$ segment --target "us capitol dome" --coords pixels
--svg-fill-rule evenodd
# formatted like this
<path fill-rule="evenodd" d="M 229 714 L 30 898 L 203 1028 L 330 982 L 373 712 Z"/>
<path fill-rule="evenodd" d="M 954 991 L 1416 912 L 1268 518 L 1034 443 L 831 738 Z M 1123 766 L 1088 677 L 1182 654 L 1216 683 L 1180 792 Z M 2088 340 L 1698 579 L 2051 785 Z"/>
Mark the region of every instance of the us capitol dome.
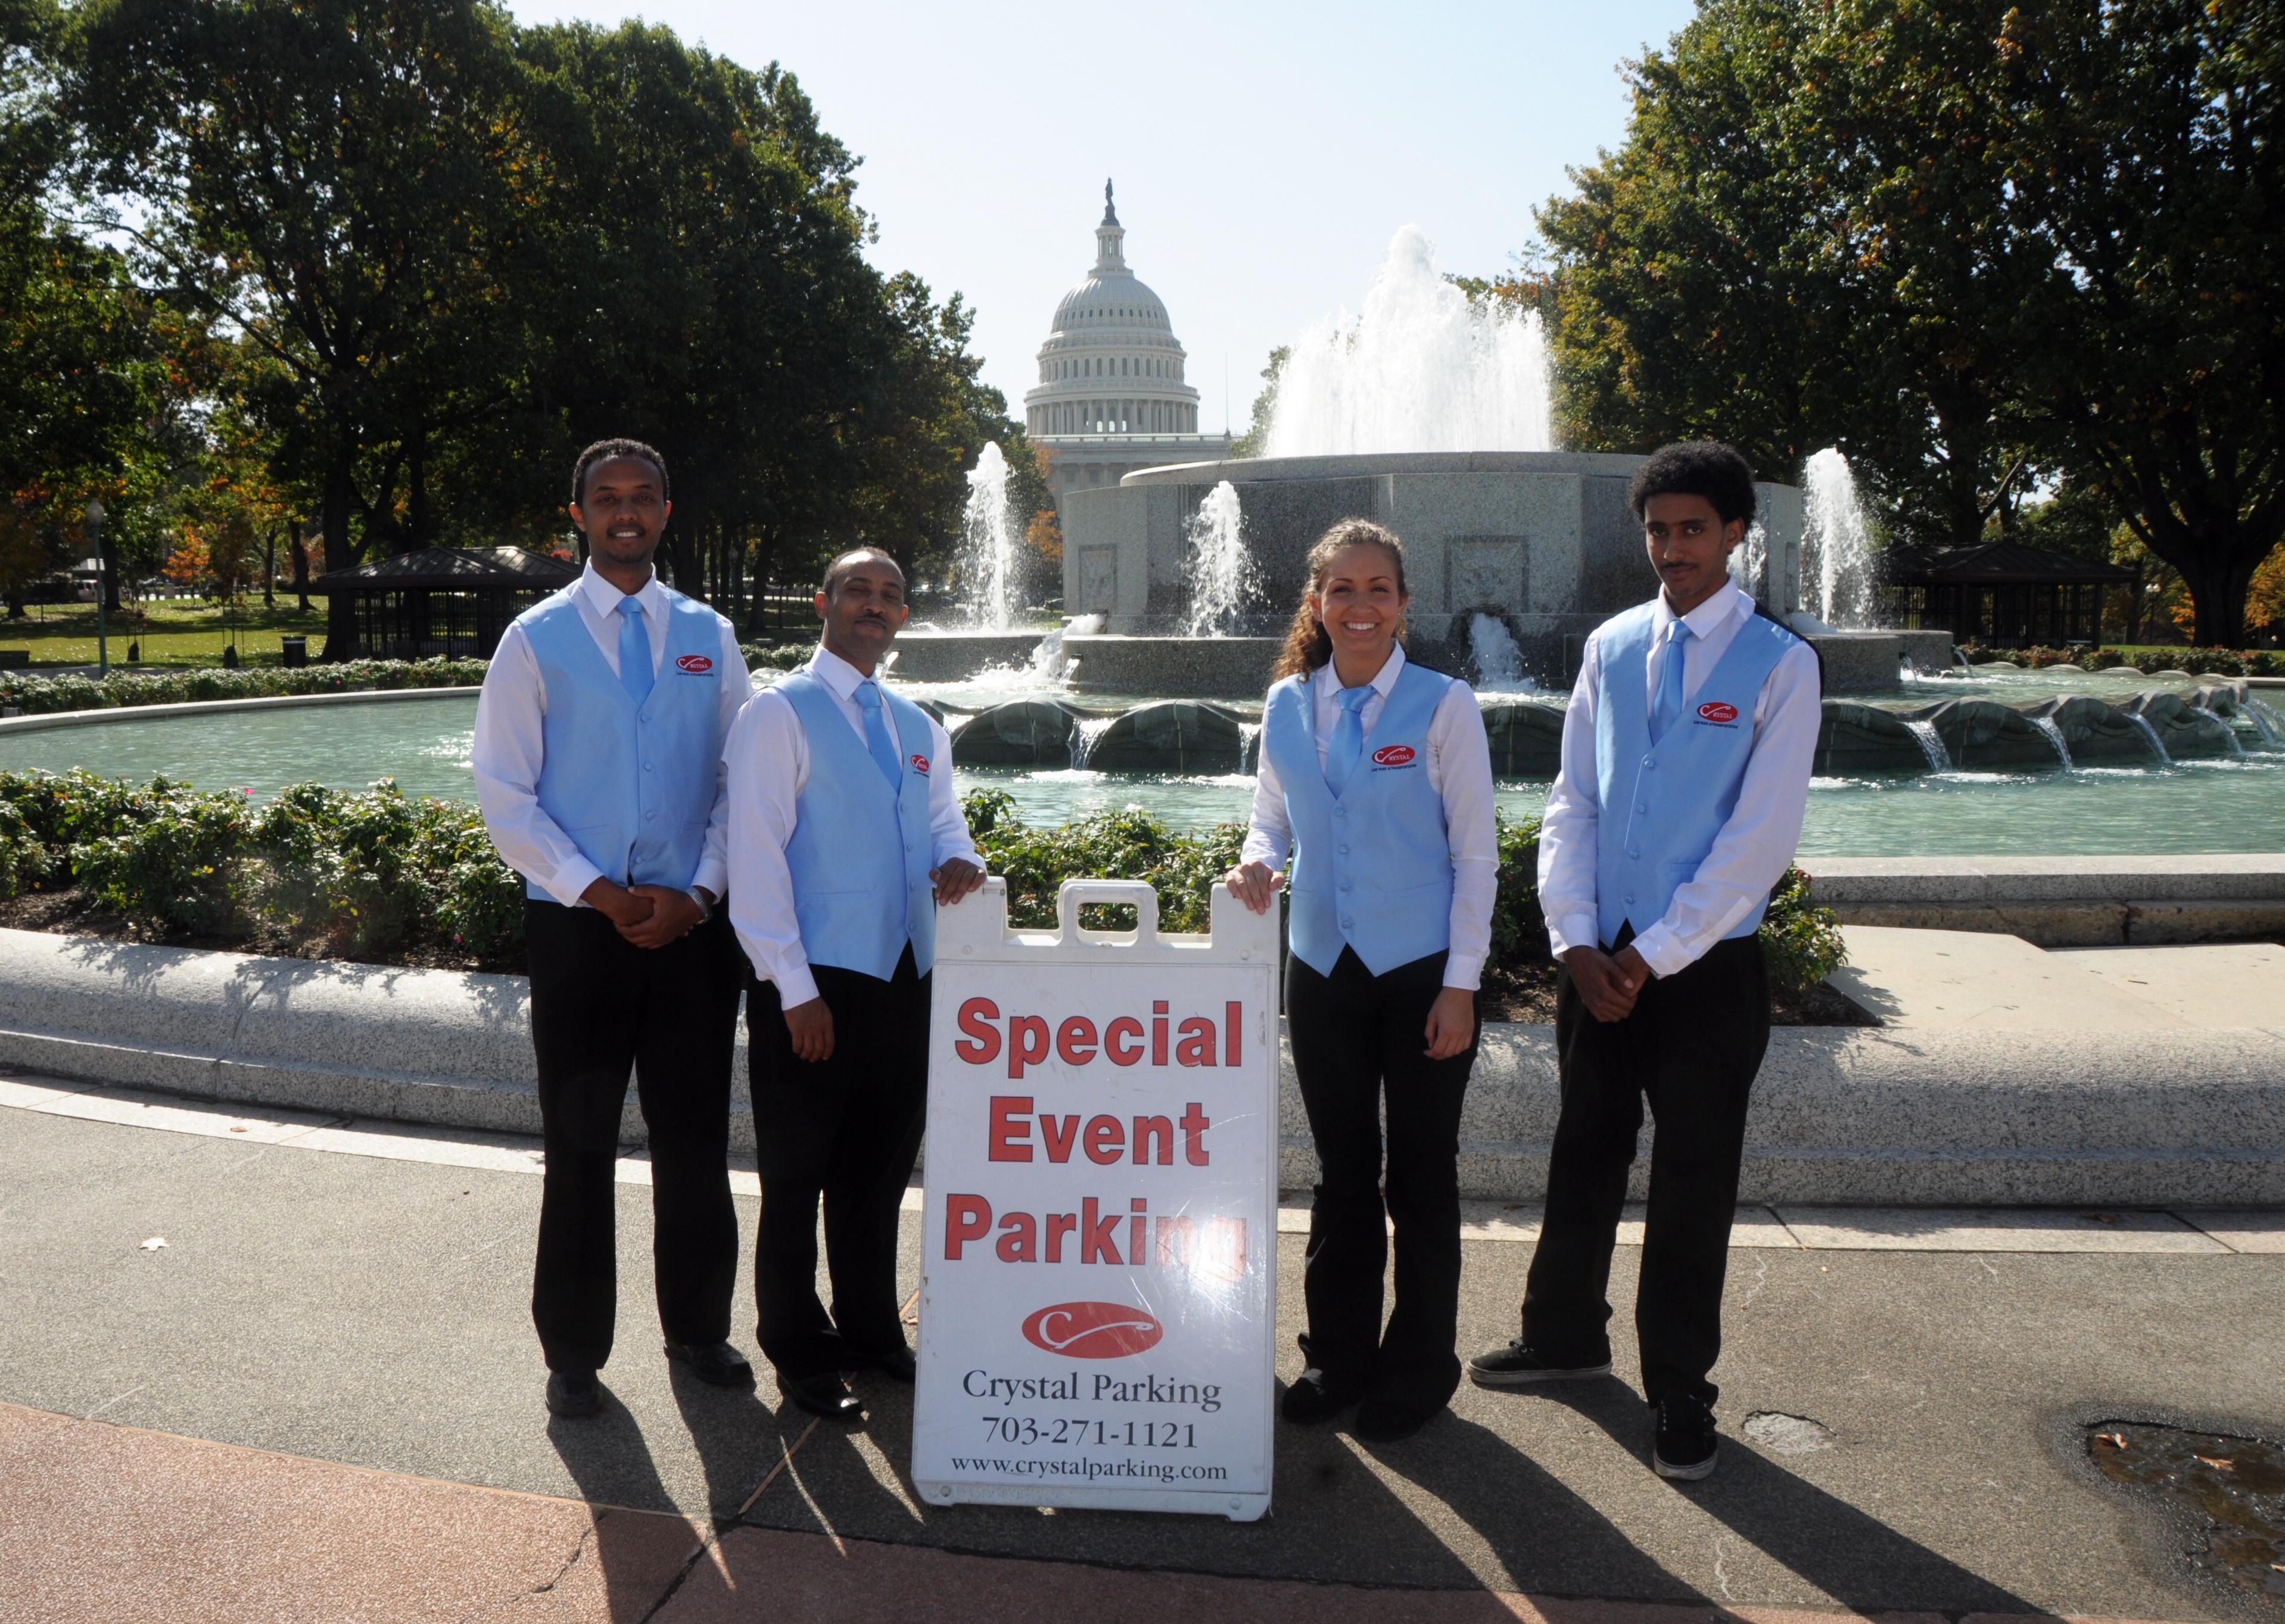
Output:
<path fill-rule="evenodd" d="M 1025 395 L 1028 436 L 1050 452 L 1049 484 L 1058 500 L 1067 491 L 1113 485 L 1134 469 L 1227 457 L 1229 435 L 1198 433 L 1198 393 L 1184 381 L 1186 353 L 1172 329 L 1164 302 L 1127 267 L 1123 253 L 1124 235 L 1107 181 L 1104 215 L 1096 230 L 1097 257 L 1088 274 L 1058 302 L 1049 336 L 1038 353 L 1039 383 Z"/>

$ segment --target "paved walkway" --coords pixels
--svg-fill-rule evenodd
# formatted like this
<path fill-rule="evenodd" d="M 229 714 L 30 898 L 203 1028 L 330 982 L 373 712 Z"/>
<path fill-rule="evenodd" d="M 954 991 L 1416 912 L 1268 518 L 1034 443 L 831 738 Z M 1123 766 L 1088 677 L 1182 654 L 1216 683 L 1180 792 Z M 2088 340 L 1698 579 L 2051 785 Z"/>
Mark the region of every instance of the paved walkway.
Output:
<path fill-rule="evenodd" d="M 2123 1034 L 2162 1029 L 2195 1028 L 2213 1031 L 2275 1024 L 2285 1008 L 2285 947 L 2271 942 L 2044 950 L 2018 936 L 1985 932 L 1844 925 L 1849 963 L 1831 977 L 1832 984 L 1891 1029 L 1969 1028 L 1997 1032 L 2084 1028 Z"/>
<path fill-rule="evenodd" d="M 1730 1271 L 1720 1473 L 1681 1489 L 1646 1471 L 1645 1408 L 1620 1379 L 1535 1397 L 1463 1389 L 1452 1413 L 1406 1444 L 1367 1447 L 1341 1431 L 1279 1428 L 1276 1512 L 1265 1522 L 921 1505 L 906 1482 L 909 1391 L 869 1379 L 868 1428 L 817 1427 L 763 1393 L 726 1394 L 674 1379 L 656 1353 L 640 1164 L 622 1186 L 620 1343 L 601 1418 L 550 1424 L 524 1308 L 538 1187 L 529 1143 L 452 1140 L 370 1125 L 284 1122 L 14 1079 L 0 1101 L 0 1620 L 488 1620 L 1130 1618 L 1674 1620 L 1786 1612 L 2034 1613 L 2161 1619 L 2242 1617 L 2263 1604 L 2200 1573 L 2203 1532 L 2115 1493 L 2087 1461 L 2086 1427 L 2131 1418 L 2275 1436 L 2285 1396 L 2285 1254 L 2269 1215 L 1964 1214 L 1947 1220 L 1764 1210 Z M 1532 1213 L 1472 1213 L 1461 1338 L 1471 1347 L 1511 1335 Z M 1294 1374 L 1300 1239 L 1280 1243 L 1281 1378 Z M 1614 1280 L 1619 1376 L 1632 1377 L 1630 1251 Z"/>

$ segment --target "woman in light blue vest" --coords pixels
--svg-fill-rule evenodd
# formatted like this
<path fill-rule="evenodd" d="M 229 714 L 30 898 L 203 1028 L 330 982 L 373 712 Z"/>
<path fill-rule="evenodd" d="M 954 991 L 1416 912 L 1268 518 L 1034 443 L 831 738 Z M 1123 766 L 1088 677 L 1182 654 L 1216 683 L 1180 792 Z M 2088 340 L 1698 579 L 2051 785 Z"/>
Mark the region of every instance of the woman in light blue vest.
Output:
<path fill-rule="evenodd" d="M 1477 1047 L 1475 993 L 1488 946 L 1497 866 L 1490 759 L 1481 715 L 1468 686 L 1408 662 L 1400 643 L 1408 599 L 1402 543 L 1380 525 L 1348 519 L 1329 530 L 1307 556 L 1308 587 L 1288 636 L 1267 702 L 1251 829 L 1228 888 L 1257 912 L 1268 908 L 1292 850 L 1286 1008 L 1297 1074 L 1319 1159 L 1305 1279 L 1308 1328 L 1300 1340 L 1307 1368 L 1286 1390 L 1282 1413 L 1297 1424 L 1328 1420 L 1355 1404 L 1358 1437 L 1389 1441 L 1415 1432 L 1446 1406 L 1460 1377 L 1455 1344 L 1461 1257 L 1456 1152 L 1461 1105 Z M 1394 1226 L 1395 1302 L 1384 1330 L 1381 1298 L 1390 1220 Z"/>

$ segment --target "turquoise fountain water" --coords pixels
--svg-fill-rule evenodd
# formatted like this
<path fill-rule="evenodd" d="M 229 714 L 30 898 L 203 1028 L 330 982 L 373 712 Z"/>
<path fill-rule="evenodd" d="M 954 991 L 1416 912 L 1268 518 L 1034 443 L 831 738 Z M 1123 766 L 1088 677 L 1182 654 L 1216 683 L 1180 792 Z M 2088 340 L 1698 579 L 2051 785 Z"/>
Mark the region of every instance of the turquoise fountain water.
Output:
<path fill-rule="evenodd" d="M 2035 769 L 1820 778 L 1814 783 L 1802 847 L 1804 854 L 2079 854 L 2274 851 L 2285 825 L 2285 753 L 2258 734 L 2234 752 L 2190 761 Z M 0 734 L 0 770 L 87 768 L 138 782 L 159 773 L 211 789 L 242 789 L 264 798 L 288 783 L 312 781 L 352 788 L 390 774 L 411 794 L 470 800 L 472 695 L 160 717 Z M 1001 788 L 1014 796 L 1025 820 L 1043 825 L 1133 804 L 1189 829 L 1245 819 L 1252 791 L 1251 775 L 1112 773 L 1064 767 L 961 767 L 957 786 Z M 1899 709 L 1967 694 L 2020 701 L 2040 693 L 2151 689 L 2155 679 L 2024 676 L 1927 684 L 1885 699 Z M 1548 790 L 1543 781 L 1502 781 L 1499 803 L 1512 816 L 1537 812 Z M 1009 697 L 986 683 L 919 691 L 965 708 Z"/>

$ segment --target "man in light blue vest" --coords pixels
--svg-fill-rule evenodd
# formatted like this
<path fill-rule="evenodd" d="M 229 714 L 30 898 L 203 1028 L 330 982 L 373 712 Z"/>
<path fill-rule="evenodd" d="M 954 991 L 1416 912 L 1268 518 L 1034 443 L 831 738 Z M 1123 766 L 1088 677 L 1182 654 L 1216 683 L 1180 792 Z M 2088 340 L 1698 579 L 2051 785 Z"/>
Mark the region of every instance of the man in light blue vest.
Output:
<path fill-rule="evenodd" d="M 922 1135 L 936 907 L 958 902 L 984 881 L 954 787 L 949 741 L 940 724 L 876 679 L 881 661 L 907 615 L 903 571 L 886 552 L 864 547 L 832 561 L 814 604 L 824 624 L 821 646 L 806 668 L 754 696 L 728 739 L 730 917 L 755 975 L 747 999 L 750 1084 L 762 1192 L 756 1264 L 759 1341 L 789 1400 L 811 1414 L 854 1420 L 862 1409 L 842 1372 L 866 1369 L 909 1384 L 915 1366 L 903 1331 L 896 1279 L 898 1219 Z M 833 1300 L 829 1314 L 816 1293 L 816 1228 L 821 1201 Z"/>
<path fill-rule="evenodd" d="M 546 1156 L 532 1311 L 550 1372 L 546 1401 L 558 1416 L 592 1416 L 602 1406 L 597 1372 L 610 1354 L 616 1314 L 615 1166 L 630 1068 L 635 1072 L 652 1161 L 656 1293 L 667 1356 L 717 1386 L 751 1385 L 751 1365 L 727 1340 L 739 1243 L 727 1174 L 728 1101 L 742 971 L 726 917 L 715 911 L 727 882 L 720 749 L 750 687 L 732 627 L 717 613 L 662 585 L 651 564 L 671 509 L 664 459 L 641 443 L 614 439 L 587 448 L 575 467 L 570 514 L 587 535 L 590 560 L 579 580 L 518 616 L 501 638 L 479 700 L 472 757 L 481 810 L 503 860 L 525 878 L 531 1021 Z"/>
<path fill-rule="evenodd" d="M 1608 1375 L 1608 1273 L 1645 1099 L 1655 1122 L 1636 1318 L 1645 1395 L 1655 1408 L 1652 1463 L 1661 1476 L 1688 1480 L 1709 1475 L 1716 1459 L 1711 1372 L 1720 1348 L 1720 1306 L 1750 1090 L 1769 1040 L 1769 989 L 1757 928 L 1797 846 L 1821 717 L 1819 666 L 1814 649 L 1765 614 L 1730 579 L 1727 565 L 1755 515 L 1751 469 L 1730 446 L 1695 443 L 1662 448 L 1639 467 L 1629 495 L 1662 589 L 1657 598 L 1606 621 L 1589 639 L 1564 730 L 1563 764 L 1542 825 L 1539 893 L 1560 969 L 1557 1027 L 1562 1105 L 1551 1152 L 1546 1215 L 1527 1280 L 1519 1338 L 1471 1361 L 1470 1377 L 1490 1387 Z"/>

